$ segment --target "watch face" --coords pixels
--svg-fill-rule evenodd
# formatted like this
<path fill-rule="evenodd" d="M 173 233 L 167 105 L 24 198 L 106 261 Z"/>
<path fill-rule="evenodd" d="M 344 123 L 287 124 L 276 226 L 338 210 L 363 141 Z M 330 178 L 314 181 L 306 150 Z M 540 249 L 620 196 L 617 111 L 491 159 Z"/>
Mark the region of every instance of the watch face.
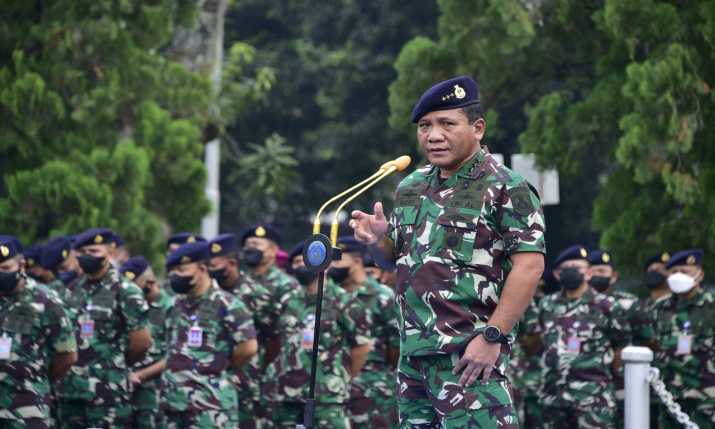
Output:
<path fill-rule="evenodd" d="M 491 342 L 497 341 L 499 338 L 501 333 L 500 333 L 499 329 L 493 326 L 489 326 L 485 328 L 484 333 L 485 339 L 486 339 Z"/>

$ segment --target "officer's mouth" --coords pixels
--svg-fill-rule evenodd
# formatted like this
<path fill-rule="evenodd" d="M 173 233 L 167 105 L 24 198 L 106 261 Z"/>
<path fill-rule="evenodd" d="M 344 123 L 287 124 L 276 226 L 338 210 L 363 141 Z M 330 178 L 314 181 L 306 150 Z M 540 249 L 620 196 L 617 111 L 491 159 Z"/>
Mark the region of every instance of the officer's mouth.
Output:
<path fill-rule="evenodd" d="M 429 148 L 427 151 L 429 156 L 434 157 L 439 157 L 444 155 L 448 153 L 450 151 L 446 148 Z"/>

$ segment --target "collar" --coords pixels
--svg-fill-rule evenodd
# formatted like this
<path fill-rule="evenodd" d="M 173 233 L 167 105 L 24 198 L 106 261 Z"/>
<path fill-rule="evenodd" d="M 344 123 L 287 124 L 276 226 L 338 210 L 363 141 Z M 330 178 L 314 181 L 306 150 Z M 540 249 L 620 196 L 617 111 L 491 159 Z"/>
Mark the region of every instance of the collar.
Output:
<path fill-rule="evenodd" d="M 484 149 L 480 149 L 477 153 L 470 158 L 457 172 L 445 180 L 445 183 L 454 177 L 466 178 L 469 179 L 474 180 L 478 178 L 481 172 L 481 166 L 484 165 L 485 161 L 491 160 L 490 154 L 486 153 Z M 437 173 L 440 169 L 434 165 L 428 164 L 429 171 L 425 174 L 425 178 L 429 181 L 433 179 L 437 180 L 438 178 Z"/>

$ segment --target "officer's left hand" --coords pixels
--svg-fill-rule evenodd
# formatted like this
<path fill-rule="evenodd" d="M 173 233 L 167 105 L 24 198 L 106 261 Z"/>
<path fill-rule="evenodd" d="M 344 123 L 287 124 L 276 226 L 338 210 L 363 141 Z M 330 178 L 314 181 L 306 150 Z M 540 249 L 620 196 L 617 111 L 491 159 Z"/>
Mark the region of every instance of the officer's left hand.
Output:
<path fill-rule="evenodd" d="M 499 355 L 501 347 L 501 343 L 490 343 L 485 340 L 482 335 L 478 335 L 468 344 L 462 357 L 458 362 L 453 370 L 453 374 L 457 374 L 463 370 L 463 372 L 459 380 L 461 386 L 469 386 L 482 375 L 481 379 L 485 381 L 489 379 Z"/>

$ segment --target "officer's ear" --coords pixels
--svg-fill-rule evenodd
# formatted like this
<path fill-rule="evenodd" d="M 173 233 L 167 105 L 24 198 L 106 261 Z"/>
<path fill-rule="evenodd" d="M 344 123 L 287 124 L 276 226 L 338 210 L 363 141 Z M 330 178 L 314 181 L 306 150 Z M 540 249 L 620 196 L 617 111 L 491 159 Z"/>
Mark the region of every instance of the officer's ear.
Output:
<path fill-rule="evenodd" d="M 613 284 L 617 282 L 619 278 L 619 272 L 615 270 L 614 270 L 611 276 L 611 284 Z"/>

